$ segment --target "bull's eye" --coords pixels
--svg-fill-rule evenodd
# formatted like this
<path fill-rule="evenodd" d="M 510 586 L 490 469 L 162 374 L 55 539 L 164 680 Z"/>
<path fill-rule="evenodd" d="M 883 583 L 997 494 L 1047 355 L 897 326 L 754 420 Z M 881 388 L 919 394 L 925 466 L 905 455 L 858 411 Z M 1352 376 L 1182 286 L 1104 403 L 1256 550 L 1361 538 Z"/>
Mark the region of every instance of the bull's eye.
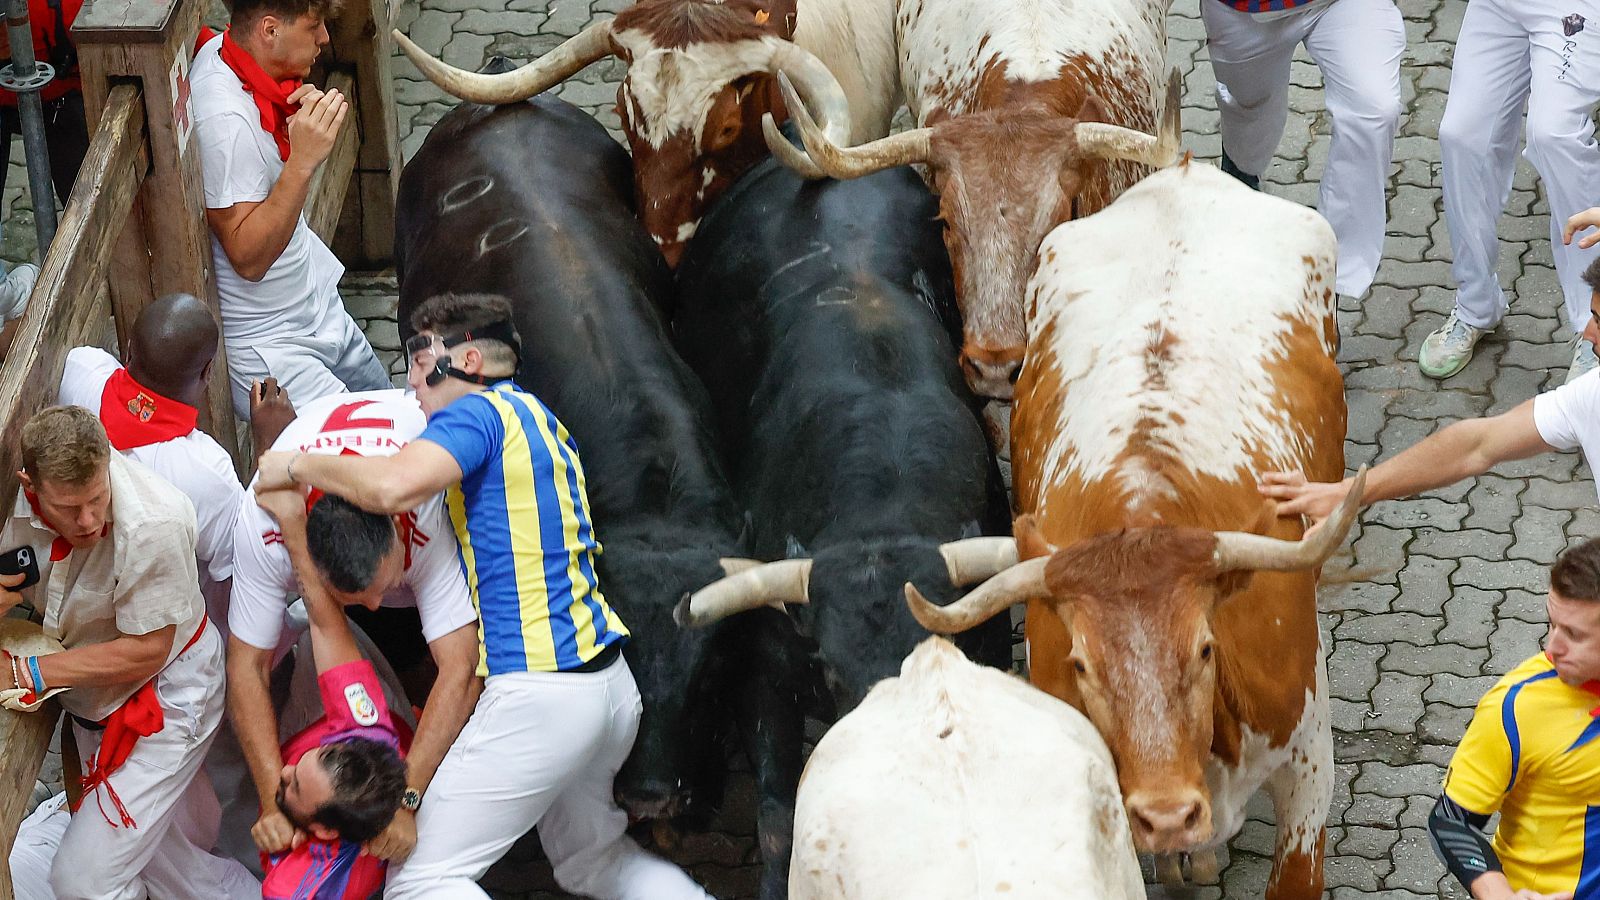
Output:
<path fill-rule="evenodd" d="M 1200 659 L 1204 662 L 1208 661 L 1212 658 L 1213 650 L 1213 645 L 1208 642 L 1201 648 L 1200 655 Z"/>
<path fill-rule="evenodd" d="M 1079 659 L 1073 659 L 1072 662 L 1074 669 L 1079 676 L 1087 674 L 1087 667 L 1083 661 Z"/>

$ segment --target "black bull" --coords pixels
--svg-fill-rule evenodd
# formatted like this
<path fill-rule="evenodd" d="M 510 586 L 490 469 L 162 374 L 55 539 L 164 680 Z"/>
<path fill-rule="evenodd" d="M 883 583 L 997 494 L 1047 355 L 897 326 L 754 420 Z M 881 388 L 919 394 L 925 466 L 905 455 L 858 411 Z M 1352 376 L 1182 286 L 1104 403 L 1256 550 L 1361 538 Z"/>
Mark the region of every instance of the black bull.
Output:
<path fill-rule="evenodd" d="M 683 595 L 723 576 L 718 558 L 747 556 L 742 516 L 715 453 L 712 418 L 704 388 L 671 349 L 663 317 L 670 285 L 665 263 L 634 216 L 630 159 L 592 118 L 564 101 L 542 97 L 496 109 L 463 103 L 440 120 L 402 174 L 398 198 L 396 256 L 400 282 L 399 319 L 407 336 L 411 310 L 440 293 L 496 293 L 510 299 L 524 348 L 517 382 L 548 405 L 579 443 L 596 536 L 604 548 L 597 565 L 602 591 L 634 635 L 624 650 L 645 701 L 640 735 L 617 783 L 618 799 L 636 816 L 686 812 L 685 801 L 717 802 L 723 765 L 716 684 L 724 679 L 718 635 L 677 628 L 670 612 Z"/>
<path fill-rule="evenodd" d="M 677 271 L 679 294 L 673 329 L 679 350 L 709 389 L 737 492 L 751 514 L 756 558 L 810 557 L 809 603 L 789 607 L 790 619 L 765 608 L 738 617 L 763 622 L 759 658 L 767 688 L 758 729 L 740 729 L 759 742 L 752 753 L 762 804 L 758 827 L 766 863 L 762 897 L 785 897 L 793 808 L 801 760 L 804 686 L 813 662 L 820 665 L 839 707 L 852 707 L 875 681 L 897 674 L 904 658 L 928 634 L 909 614 L 902 590 L 907 581 L 934 586 L 933 602 L 949 603 L 962 592 L 950 583 L 938 545 L 961 538 L 1009 533 L 1008 503 L 980 419 L 951 349 L 959 329 L 948 257 L 939 232 L 936 203 L 919 178 L 906 167 L 851 181 L 809 183 L 770 161 L 745 176 L 706 216 Z M 962 637 L 963 649 L 975 660 L 1002 667 L 1010 661 L 1009 625 L 1002 616 Z"/>

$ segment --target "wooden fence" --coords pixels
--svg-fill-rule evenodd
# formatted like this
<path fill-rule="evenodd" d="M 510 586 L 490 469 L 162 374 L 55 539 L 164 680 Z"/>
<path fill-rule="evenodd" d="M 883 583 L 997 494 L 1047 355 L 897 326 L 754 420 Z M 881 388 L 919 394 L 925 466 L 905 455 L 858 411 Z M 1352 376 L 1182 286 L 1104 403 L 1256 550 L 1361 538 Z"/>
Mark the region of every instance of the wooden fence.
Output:
<path fill-rule="evenodd" d="M 208 0 L 87 0 L 71 32 L 79 50 L 86 108 L 93 137 L 90 148 L 10 352 L 0 369 L 0 436 L 0 498 L 8 515 L 17 491 L 18 430 L 36 411 L 54 402 L 67 351 L 101 335 L 109 316 L 124 352 L 135 316 L 153 299 L 174 292 L 191 293 L 217 305 L 209 235 L 205 221 L 200 157 L 190 114 L 188 70 Z M 347 0 L 339 20 L 328 23 L 333 45 L 312 81 L 341 88 L 355 104 L 327 164 L 313 185 L 306 209 L 307 222 L 355 268 L 387 265 L 393 237 L 393 203 L 401 165 L 390 72 L 390 0 Z M 8 858 L 24 808 L 60 713 L 53 702 L 46 710 L 26 715 L 0 710 L 0 812 L 0 862 Z M 242 478 L 253 467 L 234 424 L 224 350 L 220 347 L 199 423 L 229 451 Z M 13 899 L 9 867 L 0 863 L 0 900 Z"/>

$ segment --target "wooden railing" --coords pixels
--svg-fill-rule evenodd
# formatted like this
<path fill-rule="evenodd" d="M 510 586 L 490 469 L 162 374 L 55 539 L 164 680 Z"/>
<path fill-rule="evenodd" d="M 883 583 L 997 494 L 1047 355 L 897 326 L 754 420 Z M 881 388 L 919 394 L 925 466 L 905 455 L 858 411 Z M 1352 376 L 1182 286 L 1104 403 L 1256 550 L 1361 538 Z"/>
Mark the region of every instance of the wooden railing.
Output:
<path fill-rule="evenodd" d="M 98 338 L 110 317 L 124 350 L 134 318 L 156 297 L 184 291 L 217 303 L 198 152 L 189 108 L 188 69 L 207 0 L 87 0 L 71 32 L 79 49 L 86 109 L 94 138 L 11 349 L 0 371 L 0 509 L 8 515 L 16 495 L 20 427 L 38 410 L 54 402 L 67 351 Z M 347 2 L 340 20 L 328 23 L 335 47 L 318 83 L 339 87 L 354 99 L 354 107 L 328 161 L 313 184 L 306 211 L 309 224 L 357 266 L 387 265 L 393 234 L 393 202 L 401 166 L 389 66 L 389 0 Z M 0 848 L 0 900 L 13 900 L 9 868 L 4 864 L 60 711 L 52 702 L 46 710 L 27 715 L 0 710 Z M 251 466 L 236 436 L 224 350 L 220 346 L 200 424 L 230 452 L 242 477 Z"/>

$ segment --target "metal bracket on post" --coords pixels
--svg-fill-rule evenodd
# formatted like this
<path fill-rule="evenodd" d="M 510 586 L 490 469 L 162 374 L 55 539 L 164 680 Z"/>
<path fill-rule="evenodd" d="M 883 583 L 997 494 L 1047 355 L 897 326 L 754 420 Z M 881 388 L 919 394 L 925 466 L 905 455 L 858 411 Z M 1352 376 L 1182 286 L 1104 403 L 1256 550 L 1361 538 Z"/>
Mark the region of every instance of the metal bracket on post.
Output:
<path fill-rule="evenodd" d="M 55 235 L 57 221 L 40 91 L 55 78 L 52 65 L 36 61 L 27 0 L 6 0 L 7 27 L 11 50 L 12 63 L 0 70 L 0 86 L 18 94 L 18 111 L 24 146 L 31 198 L 33 205 L 39 257 L 42 262 Z"/>

